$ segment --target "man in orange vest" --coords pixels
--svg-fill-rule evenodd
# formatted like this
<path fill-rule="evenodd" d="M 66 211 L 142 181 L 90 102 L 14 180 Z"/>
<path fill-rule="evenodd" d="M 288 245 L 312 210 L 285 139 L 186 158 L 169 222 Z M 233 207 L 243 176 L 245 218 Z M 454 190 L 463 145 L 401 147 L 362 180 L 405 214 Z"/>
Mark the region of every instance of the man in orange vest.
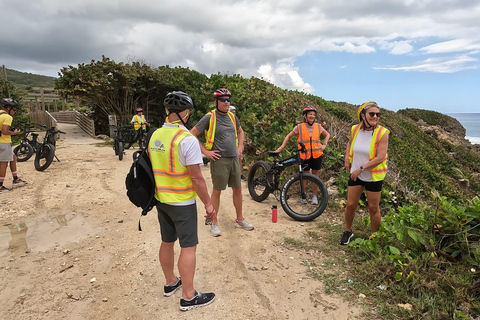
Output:
<path fill-rule="evenodd" d="M 306 148 L 306 153 L 301 153 L 300 156 L 302 160 L 302 166 L 304 166 L 307 173 L 312 169 L 312 174 L 318 176 L 322 165 L 323 153 L 329 141 L 330 135 L 320 124 L 315 122 L 317 113 L 317 110 L 313 107 L 309 106 L 304 108 L 302 113 L 304 120 L 304 122 L 297 125 L 285 138 L 282 144 L 275 152 L 279 153 L 284 149 L 287 143 L 292 137 L 297 136 L 297 143 L 303 142 Z M 318 199 L 316 195 L 318 191 L 318 187 L 315 183 L 313 186 L 311 202 L 314 205 L 318 205 Z M 300 198 L 301 204 L 307 204 L 307 199 Z M 324 140 L 323 145 L 321 142 L 321 136 L 324 136 Z"/>
<path fill-rule="evenodd" d="M 191 134 L 198 137 L 201 132 L 205 131 L 206 141 L 206 146 L 200 145 L 203 154 L 212 160 L 210 164 L 210 168 L 213 186 L 213 190 L 211 196 L 214 207 L 219 210 L 221 192 L 226 189 L 227 185 L 232 188 L 233 194 L 233 203 L 236 213 L 236 227 L 249 231 L 254 229 L 253 225 L 247 222 L 243 216 L 242 207 L 241 172 L 239 161 L 241 159 L 244 147 L 244 132 L 237 117 L 229 111 L 231 94 L 226 88 L 220 88 L 214 92 L 213 96 L 216 109 L 203 116 L 197 124 L 191 130 Z M 215 237 L 222 235 L 216 218 L 211 225 L 211 235 Z"/>

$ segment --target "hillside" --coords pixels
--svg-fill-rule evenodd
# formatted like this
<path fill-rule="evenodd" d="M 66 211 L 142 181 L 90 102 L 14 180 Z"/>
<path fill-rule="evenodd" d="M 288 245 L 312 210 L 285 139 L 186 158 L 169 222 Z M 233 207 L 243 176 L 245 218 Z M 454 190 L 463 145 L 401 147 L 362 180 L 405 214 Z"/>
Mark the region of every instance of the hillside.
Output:
<path fill-rule="evenodd" d="M 35 74 L 17 71 L 15 70 L 6 68 L 7 80 L 15 85 L 20 95 L 24 95 L 27 92 L 33 87 L 44 87 L 42 88 L 54 87 L 54 82 L 55 78 L 53 77 Z M 2 72 L 2 78 L 4 78 L 4 74 Z"/>

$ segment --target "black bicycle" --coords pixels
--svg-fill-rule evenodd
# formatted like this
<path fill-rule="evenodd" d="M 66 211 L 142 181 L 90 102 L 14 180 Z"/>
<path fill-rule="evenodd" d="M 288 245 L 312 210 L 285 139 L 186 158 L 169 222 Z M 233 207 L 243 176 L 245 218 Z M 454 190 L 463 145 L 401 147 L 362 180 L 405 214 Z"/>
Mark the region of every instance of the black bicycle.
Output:
<path fill-rule="evenodd" d="M 279 192 L 281 205 L 284 211 L 292 218 L 299 221 L 309 221 L 314 219 L 321 215 L 325 209 L 328 203 L 328 192 L 326 186 L 320 178 L 310 173 L 305 173 L 301 163 L 300 154 L 306 152 L 305 145 L 301 142 L 301 149 L 294 155 L 288 158 L 281 160 L 277 160 L 279 153 L 271 151 L 267 152 L 268 156 L 273 157 L 273 163 L 269 164 L 264 161 L 258 161 L 253 164 L 249 172 L 248 181 L 248 189 L 251 196 L 255 201 L 260 202 L 266 199 L 272 192 L 276 198 Z M 295 165 L 298 165 L 299 172 L 295 173 L 294 170 L 287 169 L 288 173 L 293 170 L 293 174 L 280 186 L 281 180 L 285 180 L 282 174 L 286 169 Z M 316 204 L 314 196 L 316 197 Z"/>
<path fill-rule="evenodd" d="M 24 162 L 30 159 L 33 155 L 37 151 L 40 144 L 38 141 L 38 134 L 31 132 L 30 124 L 26 124 L 22 135 L 22 139 L 20 144 L 14 148 L 13 152 L 17 157 L 17 162 Z M 31 139 L 28 138 L 31 136 Z"/>
<path fill-rule="evenodd" d="M 143 150 L 146 146 L 146 138 L 148 131 L 149 130 L 143 129 L 141 126 L 138 130 L 134 130 L 130 128 L 131 129 L 127 132 L 125 134 L 126 149 L 128 149 L 133 146 L 134 143 L 138 143 L 139 148 Z"/>
<path fill-rule="evenodd" d="M 123 160 L 123 157 L 125 153 L 124 151 L 126 142 L 130 141 L 133 138 L 129 138 L 131 137 L 131 130 L 130 126 L 118 126 L 115 130 L 114 128 L 115 135 L 113 143 L 113 148 L 115 152 L 115 155 L 119 157 L 119 160 Z"/>
<path fill-rule="evenodd" d="M 39 145 L 34 161 L 35 169 L 39 171 L 43 171 L 49 167 L 53 161 L 53 158 L 60 162 L 57 156 L 56 158 L 55 152 L 57 136 L 60 133 L 65 134 L 67 133 L 60 130 L 56 130 L 55 127 L 49 128 L 41 123 L 36 125 L 47 129 L 42 143 Z"/>

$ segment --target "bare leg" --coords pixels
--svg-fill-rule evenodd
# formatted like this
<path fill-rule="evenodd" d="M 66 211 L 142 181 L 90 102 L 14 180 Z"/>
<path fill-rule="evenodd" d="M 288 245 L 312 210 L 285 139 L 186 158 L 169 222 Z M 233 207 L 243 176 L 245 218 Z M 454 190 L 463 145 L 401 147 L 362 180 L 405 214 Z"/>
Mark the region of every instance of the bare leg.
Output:
<path fill-rule="evenodd" d="M 174 246 L 175 242 L 162 242 L 159 251 L 159 259 L 165 278 L 165 282 L 168 286 L 168 284 L 173 284 L 177 281 L 174 271 Z"/>
<path fill-rule="evenodd" d="M 243 220 L 242 207 L 242 192 L 241 188 L 232 188 L 233 194 L 233 202 L 236 212 L 236 219 L 240 221 L 241 220 Z"/>
<path fill-rule="evenodd" d="M 350 231 L 352 230 L 352 226 L 355 215 L 355 213 L 361 193 L 363 192 L 363 186 L 359 185 L 360 186 L 349 186 L 348 189 L 347 202 L 345 210 L 345 231 Z"/>
<path fill-rule="evenodd" d="M 211 199 L 212 203 L 215 208 L 215 209 L 217 212 L 217 219 L 218 217 L 220 202 L 220 200 L 221 190 L 214 189 L 212 190 Z M 218 220 L 218 219 L 213 221 L 213 224 L 217 224 Z"/>
<path fill-rule="evenodd" d="M 371 222 L 371 227 L 372 233 L 373 233 L 379 230 L 381 222 L 381 213 L 379 205 L 380 204 L 381 192 L 373 192 L 367 191 L 367 197 Z"/>
<path fill-rule="evenodd" d="M 8 162 L 0 162 L 0 178 L 5 178 L 6 174 L 6 171 L 8 166 Z"/>
<path fill-rule="evenodd" d="M 178 262 L 178 267 L 180 275 L 182 282 L 182 297 L 189 299 L 189 298 L 193 297 L 194 293 L 194 287 L 193 282 L 196 266 L 196 245 L 191 247 L 181 248 L 181 251 Z"/>

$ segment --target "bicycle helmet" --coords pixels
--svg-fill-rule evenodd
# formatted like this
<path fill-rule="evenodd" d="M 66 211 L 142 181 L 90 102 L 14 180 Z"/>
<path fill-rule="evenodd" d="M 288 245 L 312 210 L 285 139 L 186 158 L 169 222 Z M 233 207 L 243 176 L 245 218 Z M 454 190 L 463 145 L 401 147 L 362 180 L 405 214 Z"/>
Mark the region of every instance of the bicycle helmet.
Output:
<path fill-rule="evenodd" d="M 180 91 L 174 91 L 167 94 L 164 100 L 164 105 L 169 111 L 170 112 L 180 112 L 189 109 L 194 109 L 194 104 L 192 99 L 189 95 L 184 92 Z"/>
<path fill-rule="evenodd" d="M 137 114 L 139 112 L 143 112 L 143 109 L 139 107 L 139 108 L 136 109 Z"/>
<path fill-rule="evenodd" d="M 357 113 L 357 117 L 359 121 L 362 121 L 361 117 L 361 113 L 365 110 L 371 107 L 378 107 L 377 103 L 373 101 L 369 101 L 365 102 L 358 108 Z"/>
<path fill-rule="evenodd" d="M 16 101 L 10 98 L 0 98 L 0 102 L 3 108 L 4 107 L 9 107 L 7 106 L 13 107 L 19 109 L 20 106 L 19 105 Z"/>
<path fill-rule="evenodd" d="M 306 107 L 305 107 L 302 112 L 303 117 L 304 116 L 310 111 L 315 111 L 313 112 L 317 113 L 317 111 L 314 107 L 310 106 Z"/>
<path fill-rule="evenodd" d="M 236 112 L 236 107 L 235 107 L 231 105 L 229 107 L 229 111 L 232 112 Z"/>
<path fill-rule="evenodd" d="M 230 91 L 224 88 L 219 88 L 221 89 L 217 89 L 213 94 L 213 96 L 216 100 L 217 99 L 223 96 L 229 96 L 230 98 L 231 94 Z"/>

